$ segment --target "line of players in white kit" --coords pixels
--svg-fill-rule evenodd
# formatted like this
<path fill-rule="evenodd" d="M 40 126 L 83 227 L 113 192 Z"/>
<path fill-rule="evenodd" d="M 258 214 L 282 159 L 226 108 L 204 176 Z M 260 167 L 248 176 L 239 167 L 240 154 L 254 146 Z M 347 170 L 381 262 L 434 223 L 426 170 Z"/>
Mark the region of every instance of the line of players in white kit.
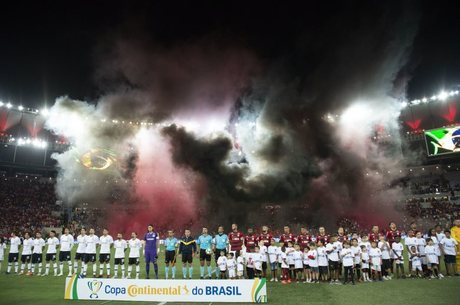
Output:
<path fill-rule="evenodd" d="M 109 278 L 111 273 L 110 260 L 112 243 L 115 249 L 115 273 L 117 273 L 119 265 L 121 266 L 122 276 L 125 276 L 125 250 L 129 247 L 128 264 L 128 273 L 126 277 L 130 277 L 134 265 L 136 270 L 136 278 L 139 278 L 139 262 L 143 243 L 137 237 L 137 233 L 132 233 L 131 239 L 127 241 L 121 238 L 123 237 L 119 233 L 115 242 L 106 229 L 103 230 L 103 234 L 99 238 L 95 233 L 94 229 L 90 229 L 87 235 L 85 229 L 81 229 L 81 234 L 77 236 L 77 247 L 73 264 L 72 263 L 72 250 L 75 244 L 75 240 L 67 228 L 58 240 L 55 230 L 50 232 L 49 238 L 45 241 L 42 236 L 38 231 L 33 239 L 28 232 L 25 233 L 23 241 L 13 233 L 11 233 L 10 244 L 10 249 L 8 257 L 8 265 L 6 274 L 10 274 L 14 266 L 14 272 L 20 275 L 32 275 L 45 276 L 50 275 L 50 270 L 52 266 L 54 276 L 63 276 L 65 265 L 68 265 L 68 277 L 75 273 L 80 273 L 86 276 L 88 266 L 92 264 L 93 276 L 97 276 L 97 266 L 99 269 L 99 275 L 102 276 L 105 267 L 107 276 Z M 0 267 L 3 260 L 4 251 L 6 247 L 6 243 L 0 243 Z M 22 243 L 21 264 L 19 269 L 19 252 Z M 42 274 L 43 260 L 43 254 L 45 254 L 45 272 Z M 97 264 L 97 248 L 100 244 L 99 252 L 98 265 Z M 59 248 L 59 257 L 56 256 Z M 43 252 L 46 245 L 46 253 Z"/>

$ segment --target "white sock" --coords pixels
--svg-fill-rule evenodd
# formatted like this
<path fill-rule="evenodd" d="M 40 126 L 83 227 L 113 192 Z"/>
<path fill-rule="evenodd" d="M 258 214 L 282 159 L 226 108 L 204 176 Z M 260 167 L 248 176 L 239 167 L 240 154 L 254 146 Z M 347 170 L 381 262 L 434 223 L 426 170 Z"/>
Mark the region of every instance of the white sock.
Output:
<path fill-rule="evenodd" d="M 51 263 L 46 263 L 46 265 L 45 274 L 48 275 L 49 274 L 50 264 Z"/>
<path fill-rule="evenodd" d="M 131 276 L 132 270 L 132 265 L 129 265 L 128 268 L 128 274 L 126 275 Z"/>
<path fill-rule="evenodd" d="M 21 272 L 23 272 L 25 267 L 25 263 L 22 263 L 21 266 Z"/>
<path fill-rule="evenodd" d="M 108 263 L 107 265 L 106 263 L 107 272 L 107 276 L 110 276 L 110 263 Z"/>
<path fill-rule="evenodd" d="M 140 266 L 138 265 L 136 265 L 136 277 L 139 277 L 140 270 Z"/>
<path fill-rule="evenodd" d="M 76 273 L 78 270 L 78 262 L 76 259 L 74 262 L 74 272 Z"/>
<path fill-rule="evenodd" d="M 101 262 L 99 265 L 99 273 L 102 277 L 104 266 Z"/>
<path fill-rule="evenodd" d="M 68 264 L 69 274 L 72 274 L 72 263 L 69 259 Z"/>
<path fill-rule="evenodd" d="M 63 262 L 61 262 L 59 263 L 60 269 L 60 273 L 63 273 L 63 269 L 64 271 L 63 266 Z"/>
<path fill-rule="evenodd" d="M 86 275 L 87 271 L 87 267 L 88 267 L 86 263 L 83 263 L 83 274 Z"/>
<path fill-rule="evenodd" d="M 7 270 L 8 274 L 11 270 L 12 264 L 10 263 L 8 263 Z"/>
<path fill-rule="evenodd" d="M 119 265 L 114 265 L 114 276 L 117 276 L 118 274 Z"/>
<path fill-rule="evenodd" d="M 15 271 L 17 274 L 19 267 L 19 262 L 15 262 Z"/>
<path fill-rule="evenodd" d="M 28 264 L 28 270 L 30 273 L 32 269 L 32 265 L 30 261 Z"/>
<path fill-rule="evenodd" d="M 54 262 L 54 274 L 57 274 L 58 266 L 57 262 Z"/>

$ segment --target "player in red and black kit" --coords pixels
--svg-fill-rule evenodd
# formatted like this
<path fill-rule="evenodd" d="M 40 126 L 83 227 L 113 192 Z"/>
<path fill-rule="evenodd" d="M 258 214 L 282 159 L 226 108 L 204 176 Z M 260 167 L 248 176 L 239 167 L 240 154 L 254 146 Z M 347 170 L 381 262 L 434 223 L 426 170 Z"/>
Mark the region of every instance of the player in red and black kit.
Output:
<path fill-rule="evenodd" d="M 395 241 L 396 237 L 402 238 L 401 237 L 401 233 L 397 228 L 396 224 L 394 222 L 390 222 L 389 225 L 389 230 L 386 231 L 386 238 L 390 245 L 391 246 Z"/>
<path fill-rule="evenodd" d="M 300 234 L 297 237 L 297 245 L 298 243 L 302 252 L 304 251 L 304 250 L 312 240 L 311 236 L 308 232 L 307 228 L 302 226 Z"/>
<path fill-rule="evenodd" d="M 394 222 L 390 222 L 389 225 L 389 230 L 386 231 L 386 239 L 390 246 L 390 250 L 391 248 L 391 247 L 397 237 L 401 238 L 401 233 L 397 228 L 396 224 Z M 390 259 L 391 265 L 391 272 L 393 273 L 394 258 L 393 257 L 393 251 L 391 251 Z"/>
<path fill-rule="evenodd" d="M 232 224 L 232 231 L 228 235 L 230 246 L 230 250 L 228 251 L 235 251 L 235 257 L 237 258 L 240 254 L 240 252 L 244 243 L 244 234 L 238 231 L 238 227 L 237 224 Z"/>
<path fill-rule="evenodd" d="M 255 246 L 258 245 L 258 239 L 256 234 L 254 234 L 253 228 L 248 228 L 247 234 L 244 238 L 244 242 L 246 249 L 247 252 L 252 253 L 250 252 L 255 252 Z"/>
<path fill-rule="evenodd" d="M 337 236 L 337 240 L 342 243 L 348 239 L 348 237 L 346 235 L 343 227 L 339 227 L 338 229 Z"/>
<path fill-rule="evenodd" d="M 329 244 L 330 237 L 327 233 L 326 235 L 326 231 L 324 227 L 319 227 L 319 233 L 316 238 L 316 244 L 320 239 L 324 247 L 328 242 Z"/>
<path fill-rule="evenodd" d="M 290 232 L 290 227 L 288 226 L 284 226 L 284 233 L 281 235 L 280 239 L 280 243 L 283 243 L 284 247 L 286 247 L 288 246 L 288 242 L 292 242 L 294 244 L 296 241 L 295 235 L 294 234 Z"/>
<path fill-rule="evenodd" d="M 379 241 L 379 235 L 380 237 L 379 227 L 376 225 L 375 224 L 372 228 L 371 232 L 368 234 L 369 242 L 371 242 L 371 243 L 375 241 L 377 244 Z"/>
<path fill-rule="evenodd" d="M 262 233 L 258 236 L 258 240 L 259 242 L 262 241 L 265 247 L 266 245 L 267 249 L 271 244 L 271 242 L 273 238 L 272 234 L 268 232 L 268 227 L 266 226 L 262 226 Z"/>

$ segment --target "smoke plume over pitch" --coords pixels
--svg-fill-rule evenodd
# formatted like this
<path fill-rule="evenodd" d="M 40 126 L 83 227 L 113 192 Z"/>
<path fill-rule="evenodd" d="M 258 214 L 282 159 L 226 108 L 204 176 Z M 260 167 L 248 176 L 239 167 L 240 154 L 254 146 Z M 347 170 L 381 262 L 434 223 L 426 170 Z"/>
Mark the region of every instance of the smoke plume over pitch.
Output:
<path fill-rule="evenodd" d="M 356 16 L 353 7 L 344 5 L 341 13 L 333 12 L 315 25 L 320 31 L 304 31 L 293 37 L 295 49 L 272 54 L 268 50 L 248 47 L 227 41 L 214 44 L 208 38 L 187 43 L 177 43 L 167 48 L 153 41 L 140 40 L 122 35 L 105 48 L 97 74 L 97 79 L 104 93 L 95 105 L 63 98 L 56 102 L 47 121 L 47 128 L 68 138 L 74 145 L 68 151 L 55 156 L 59 166 L 58 196 L 70 204 L 85 202 L 110 209 L 109 224 L 125 232 L 142 230 L 148 222 L 161 228 L 208 225 L 235 222 L 260 225 L 265 222 L 278 226 L 284 223 L 330 224 L 343 217 L 351 217 L 366 225 L 370 222 L 386 222 L 389 217 L 396 217 L 395 205 L 402 196 L 401 190 L 394 186 L 404 165 L 398 121 L 400 109 L 399 98 L 404 97 L 404 84 L 399 81 L 416 31 L 417 19 L 404 4 L 372 10 L 368 16 L 359 16 L 354 23 L 344 22 Z M 91 171 L 75 161 L 75 156 L 94 148 L 113 150 L 118 156 L 116 167 L 106 171 Z M 130 122 L 147 121 L 154 124 L 133 127 Z M 267 207 L 280 206 L 275 216 L 267 212 Z"/>

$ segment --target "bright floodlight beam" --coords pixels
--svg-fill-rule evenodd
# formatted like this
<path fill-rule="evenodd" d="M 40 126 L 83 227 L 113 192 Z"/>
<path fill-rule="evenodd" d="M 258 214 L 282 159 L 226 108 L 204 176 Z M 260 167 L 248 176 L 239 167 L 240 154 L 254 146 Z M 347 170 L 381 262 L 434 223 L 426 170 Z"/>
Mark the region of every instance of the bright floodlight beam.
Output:
<path fill-rule="evenodd" d="M 9 110 L 12 106 L 12 104 L 11 103 L 7 103 L 6 106 Z"/>
<path fill-rule="evenodd" d="M 46 108 L 44 108 L 40 110 L 40 113 L 44 116 L 48 116 L 49 114 L 49 110 Z"/>
<path fill-rule="evenodd" d="M 447 92 L 443 91 L 438 94 L 438 99 L 442 101 L 446 100 L 448 98 L 449 94 Z"/>
<path fill-rule="evenodd" d="M 24 109 L 25 108 L 21 105 L 17 107 L 19 108 L 18 109 L 19 111 L 23 111 Z"/>

